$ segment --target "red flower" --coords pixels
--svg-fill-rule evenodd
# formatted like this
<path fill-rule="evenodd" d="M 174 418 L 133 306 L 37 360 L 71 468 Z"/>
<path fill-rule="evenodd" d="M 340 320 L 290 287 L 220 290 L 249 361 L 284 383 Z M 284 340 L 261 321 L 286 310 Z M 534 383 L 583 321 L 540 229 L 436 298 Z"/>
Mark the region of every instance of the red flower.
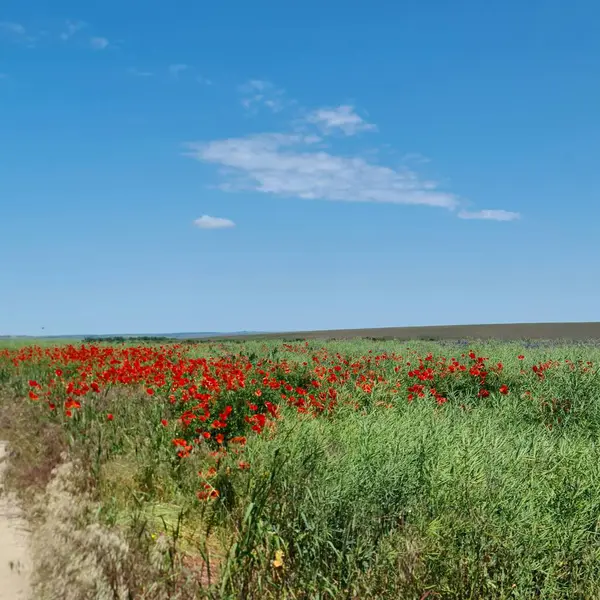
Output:
<path fill-rule="evenodd" d="M 147 388 L 146 391 L 146 393 L 150 396 L 154 395 L 154 390 L 151 388 Z"/>
<path fill-rule="evenodd" d="M 161 423 L 164 427 L 168 426 L 168 421 L 165 419 L 161 419 Z"/>
<path fill-rule="evenodd" d="M 500 386 L 499 391 L 501 394 L 506 395 L 509 393 L 509 389 L 507 385 L 503 384 L 505 385 Z"/>
<path fill-rule="evenodd" d="M 275 418 L 277 418 L 277 414 L 278 408 L 277 406 L 268 401 L 265 401 L 265 406 L 270 414 Z"/>
<path fill-rule="evenodd" d="M 201 471 L 197 472 L 199 476 L 205 478 L 211 478 L 216 476 L 217 474 L 217 470 L 215 467 L 210 467 L 205 474 Z M 205 489 L 210 489 L 211 485 L 207 483 L 204 484 Z"/>
<path fill-rule="evenodd" d="M 109 421 L 113 421 L 114 417 L 113 414 L 109 413 L 108 415 L 107 413 L 107 420 Z"/>
<path fill-rule="evenodd" d="M 39 383 L 37 381 L 33 380 L 29 380 L 29 386 L 32 387 L 39 387 Z"/>
<path fill-rule="evenodd" d="M 199 500 L 215 499 L 219 497 L 219 492 L 218 490 L 213 488 L 213 489 L 209 491 L 210 490 L 199 491 L 197 492 L 197 496 Z"/>
<path fill-rule="evenodd" d="M 524 358 L 524 355 L 520 355 L 516 358 L 518 358 L 518 360 L 524 360 L 525 356 Z"/>
<path fill-rule="evenodd" d="M 36 400 L 40 397 L 31 390 L 29 392 L 29 396 L 31 400 Z"/>
<path fill-rule="evenodd" d="M 232 406 L 228 405 L 227 405 L 223 411 L 219 416 L 221 421 L 226 421 L 232 411 Z"/>

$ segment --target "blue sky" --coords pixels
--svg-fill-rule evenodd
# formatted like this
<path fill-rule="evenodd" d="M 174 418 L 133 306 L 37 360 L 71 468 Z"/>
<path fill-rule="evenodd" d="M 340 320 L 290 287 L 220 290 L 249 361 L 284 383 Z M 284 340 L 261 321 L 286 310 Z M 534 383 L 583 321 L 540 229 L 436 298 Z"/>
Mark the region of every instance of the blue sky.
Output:
<path fill-rule="evenodd" d="M 465 1 L 279 2 L 227 0 L 220 2 L 101 2 L 3 0 L 0 23 L 0 334 L 49 334 L 310 329 L 499 322 L 600 320 L 600 293 L 598 227 L 600 110 L 600 4 L 591 0 Z"/>

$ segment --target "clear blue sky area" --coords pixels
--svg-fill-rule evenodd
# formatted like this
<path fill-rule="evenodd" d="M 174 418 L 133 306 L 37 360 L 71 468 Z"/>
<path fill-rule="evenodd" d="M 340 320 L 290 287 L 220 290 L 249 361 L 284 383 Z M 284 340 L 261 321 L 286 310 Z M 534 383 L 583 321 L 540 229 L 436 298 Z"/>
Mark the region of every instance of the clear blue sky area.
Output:
<path fill-rule="evenodd" d="M 259 330 L 263 331 L 441 324 L 600 320 L 600 167 L 600 3 L 594 0 L 456 1 L 433 0 L 352 2 L 345 0 L 177 2 L 107 0 L 96 4 L 62 0 L 3 0 L 0 15 L 0 334 L 52 334 Z"/>

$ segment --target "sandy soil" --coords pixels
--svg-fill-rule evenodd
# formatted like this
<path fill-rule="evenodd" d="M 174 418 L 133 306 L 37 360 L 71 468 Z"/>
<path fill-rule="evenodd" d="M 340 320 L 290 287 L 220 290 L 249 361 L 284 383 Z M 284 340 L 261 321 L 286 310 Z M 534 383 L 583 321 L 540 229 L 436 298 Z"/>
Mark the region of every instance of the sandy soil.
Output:
<path fill-rule="evenodd" d="M 0 600 L 24 600 L 29 598 L 29 580 L 30 560 L 28 542 L 28 533 L 25 522 L 22 518 L 19 508 L 14 498 L 3 491 L 1 481 L 6 464 L 4 459 L 7 455 L 7 446 L 5 442 L 0 441 Z"/>

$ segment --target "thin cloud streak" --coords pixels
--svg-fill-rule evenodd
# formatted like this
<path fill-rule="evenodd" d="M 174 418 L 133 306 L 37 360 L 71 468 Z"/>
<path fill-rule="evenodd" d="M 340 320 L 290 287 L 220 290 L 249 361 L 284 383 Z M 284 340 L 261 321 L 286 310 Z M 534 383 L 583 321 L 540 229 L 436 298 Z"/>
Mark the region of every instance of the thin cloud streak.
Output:
<path fill-rule="evenodd" d="M 458 218 L 469 220 L 483 220 L 506 221 L 504 222 L 517 220 L 521 217 L 520 213 L 502 210 L 483 209 L 485 210 L 473 211 L 461 210 L 458 214 Z"/>
<path fill-rule="evenodd" d="M 235 223 L 229 219 L 218 217 L 213 217 L 208 215 L 204 215 L 194 221 L 195 226 L 201 229 L 218 229 L 231 228 L 235 227 Z"/>
<path fill-rule="evenodd" d="M 4 22 L 0 22 L 0 29 L 15 35 L 21 36 L 26 34 L 26 29 L 21 23 L 2 21 Z"/>
<path fill-rule="evenodd" d="M 178 78 L 180 74 L 189 69 L 189 66 L 185 64 L 173 64 L 168 67 L 168 68 L 170 75 L 175 78 Z"/>
<path fill-rule="evenodd" d="M 110 44 L 109 39 L 102 37 L 91 37 L 90 40 L 90 45 L 92 49 L 97 50 L 103 50 L 107 48 Z"/>
<path fill-rule="evenodd" d="M 24 44 L 30 48 L 34 48 L 40 34 L 41 33 L 43 35 L 44 32 L 37 33 L 35 36 L 30 34 L 25 26 L 18 22 L 2 21 L 0 24 L 0 36 L 16 44 Z"/>
<path fill-rule="evenodd" d="M 243 97 L 241 101 L 242 106 L 247 110 L 254 113 L 261 107 L 265 107 L 275 114 L 282 111 L 286 103 L 284 90 L 265 80 L 252 79 L 240 86 L 239 90 Z"/>
<path fill-rule="evenodd" d="M 354 107 L 350 105 L 341 105 L 335 108 L 321 108 L 314 111 L 307 116 L 307 122 L 317 125 L 325 133 L 331 133 L 337 130 L 341 130 L 346 136 L 351 136 L 363 131 L 377 131 L 377 126 L 373 124 L 365 122 L 355 111 Z"/>
<path fill-rule="evenodd" d="M 72 37 L 78 32 L 86 27 L 87 25 L 84 21 L 66 21 L 66 31 L 60 34 L 60 39 L 64 41 L 68 40 Z"/>
<path fill-rule="evenodd" d="M 128 72 L 132 75 L 138 77 L 150 77 L 154 75 L 155 74 L 149 71 L 142 71 L 132 67 L 128 69 Z"/>

